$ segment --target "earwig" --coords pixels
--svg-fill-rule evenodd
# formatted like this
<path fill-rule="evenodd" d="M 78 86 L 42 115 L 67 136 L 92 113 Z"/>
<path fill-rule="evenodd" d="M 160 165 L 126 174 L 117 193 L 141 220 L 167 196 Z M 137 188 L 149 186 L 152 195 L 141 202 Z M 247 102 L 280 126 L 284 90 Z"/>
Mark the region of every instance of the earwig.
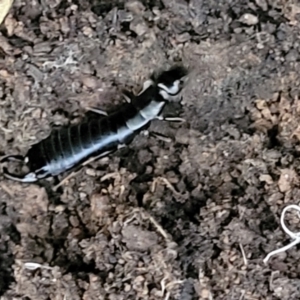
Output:
<path fill-rule="evenodd" d="M 185 83 L 187 76 L 187 70 L 181 67 L 176 67 L 155 76 L 145 82 L 142 91 L 131 99 L 127 99 L 127 103 L 114 113 L 107 115 L 102 111 L 97 109 L 93 109 L 100 117 L 83 123 L 55 130 L 46 138 L 35 144 L 29 149 L 25 157 L 18 155 L 9 155 L 2 158 L 1 163 L 9 161 L 18 161 L 22 162 L 28 166 L 30 171 L 24 176 L 11 174 L 4 166 L 3 171 L 4 176 L 9 179 L 25 183 L 31 183 L 49 177 L 54 177 L 77 166 L 82 164 L 92 158 L 99 158 L 105 156 L 121 147 L 130 143 L 135 137 L 140 132 L 150 125 L 151 121 L 155 119 L 163 119 L 161 114 L 167 102 L 180 93 Z"/>

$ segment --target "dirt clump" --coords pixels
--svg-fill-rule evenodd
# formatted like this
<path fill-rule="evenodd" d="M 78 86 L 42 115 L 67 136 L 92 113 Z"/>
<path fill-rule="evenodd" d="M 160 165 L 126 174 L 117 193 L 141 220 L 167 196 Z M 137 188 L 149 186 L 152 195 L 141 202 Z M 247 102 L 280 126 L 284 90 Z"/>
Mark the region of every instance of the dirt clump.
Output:
<path fill-rule="evenodd" d="M 170 102 L 164 114 L 183 117 L 187 121 L 179 124 L 155 121 L 148 130 L 168 138 L 139 135 L 129 147 L 86 166 L 54 192 L 51 178 L 40 185 L 25 185 L 0 178 L 0 295 L 4 299 L 111 299 L 275 299 L 286 300 L 299 299 L 299 250 L 295 247 L 273 258 L 265 266 L 262 261 L 268 253 L 290 242 L 280 226 L 280 213 L 287 204 L 297 204 L 300 194 L 299 177 L 299 145 L 300 45 L 298 40 L 300 27 L 300 6 L 294 1 L 155 0 L 151 1 L 52 1 L 16 1 L 0 29 L 0 154 L 25 154 L 30 145 L 46 137 L 53 127 L 75 124 L 84 118 L 87 105 L 110 111 L 123 102 L 122 91 L 126 89 L 136 94 L 151 73 L 180 62 L 192 68 L 192 77 L 184 90 L 182 105 Z M 297 231 L 298 218 L 289 216 L 290 227 Z"/>

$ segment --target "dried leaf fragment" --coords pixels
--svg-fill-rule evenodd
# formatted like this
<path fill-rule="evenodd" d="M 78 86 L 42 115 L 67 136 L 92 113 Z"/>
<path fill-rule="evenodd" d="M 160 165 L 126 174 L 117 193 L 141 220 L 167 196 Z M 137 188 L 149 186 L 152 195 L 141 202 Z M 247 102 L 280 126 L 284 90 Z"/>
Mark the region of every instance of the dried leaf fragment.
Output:
<path fill-rule="evenodd" d="M 13 0 L 0 0 L 0 25 L 1 25 L 8 12 L 11 7 L 13 3 Z"/>
<path fill-rule="evenodd" d="M 283 193 L 288 191 L 292 188 L 292 184 L 297 184 L 297 175 L 295 171 L 290 169 L 283 169 L 282 168 L 281 173 L 278 183 L 279 190 Z"/>

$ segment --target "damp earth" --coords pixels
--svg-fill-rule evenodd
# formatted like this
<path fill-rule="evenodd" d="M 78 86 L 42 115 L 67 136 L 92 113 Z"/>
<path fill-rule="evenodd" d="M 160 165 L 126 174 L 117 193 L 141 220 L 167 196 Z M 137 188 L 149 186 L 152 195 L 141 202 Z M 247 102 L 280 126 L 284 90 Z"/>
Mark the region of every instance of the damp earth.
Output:
<path fill-rule="evenodd" d="M 286 300 L 299 299 L 300 283 L 299 246 L 273 257 L 264 265 L 263 260 L 268 253 L 291 242 L 280 226 L 281 211 L 288 204 L 298 204 L 300 196 L 299 174 L 300 170 L 300 76 L 300 5 L 295 1 L 268 0 L 240 1 L 211 0 L 75 1 L 50 0 L 46 1 L 16 1 L 0 29 L 0 155 L 25 153 L 31 145 L 46 137 L 55 128 L 77 123 L 88 116 L 85 107 L 91 106 L 110 111 L 124 102 L 123 91 L 138 92 L 151 73 L 179 63 L 191 68 L 190 79 L 182 95 L 182 103 L 169 103 L 164 115 L 184 118 L 184 123 L 170 123 L 157 120 L 149 127 L 149 135 L 138 135 L 132 144 L 107 157 L 87 165 L 55 191 L 52 178 L 37 184 L 22 184 L 0 177 L 0 299 L 60 300 L 195 299 L 253 299 Z M 297 231 L 299 220 L 297 214 L 288 214 L 289 226 Z"/>

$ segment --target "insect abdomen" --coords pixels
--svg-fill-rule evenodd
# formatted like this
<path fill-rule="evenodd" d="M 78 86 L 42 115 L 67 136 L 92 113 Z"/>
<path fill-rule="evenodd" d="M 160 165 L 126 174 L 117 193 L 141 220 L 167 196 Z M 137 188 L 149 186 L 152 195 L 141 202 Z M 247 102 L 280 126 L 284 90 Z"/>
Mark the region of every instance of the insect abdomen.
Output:
<path fill-rule="evenodd" d="M 120 143 L 120 139 L 129 140 L 134 133 L 127 127 L 125 122 L 121 113 L 116 114 L 106 118 L 94 119 L 88 122 L 62 129 L 58 131 L 53 131 L 50 136 L 43 140 L 38 144 L 32 146 L 28 153 L 28 159 L 31 164 L 30 168 L 36 170 L 43 168 L 45 172 L 49 173 L 54 176 L 63 172 L 69 169 L 93 156 L 97 156 L 107 151 L 111 151 L 116 149 Z M 37 153 L 39 153 L 39 157 L 37 160 Z"/>

